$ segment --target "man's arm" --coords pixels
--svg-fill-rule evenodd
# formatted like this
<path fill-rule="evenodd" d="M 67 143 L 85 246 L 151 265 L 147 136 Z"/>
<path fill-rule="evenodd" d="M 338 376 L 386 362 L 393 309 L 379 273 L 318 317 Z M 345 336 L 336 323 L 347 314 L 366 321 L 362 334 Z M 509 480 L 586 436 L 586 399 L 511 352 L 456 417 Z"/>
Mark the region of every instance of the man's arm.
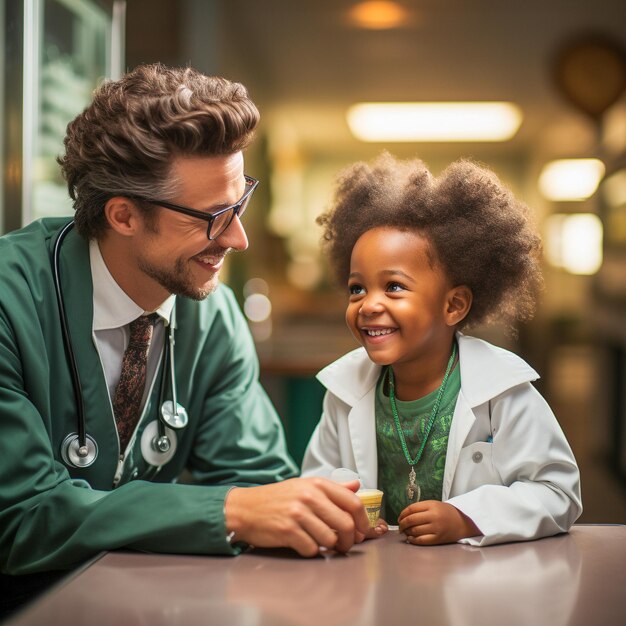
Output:
<path fill-rule="evenodd" d="M 190 372 L 195 389 L 205 389 L 204 412 L 190 459 L 190 468 L 196 479 L 206 483 L 228 480 L 231 484 L 248 485 L 271 483 L 294 475 L 295 466 L 287 455 L 282 427 L 273 407 L 258 382 L 259 368 L 254 345 L 247 325 L 230 291 L 222 286 L 206 303 L 208 310 L 218 308 L 218 313 L 208 321 L 196 320 L 196 326 L 209 329 L 194 372 Z M 229 532 L 234 531 L 232 543 L 240 541 L 263 547 L 291 547 L 304 555 L 316 554 L 321 546 L 347 551 L 368 527 L 363 506 L 353 493 L 344 486 L 322 479 L 291 479 L 281 483 L 249 488 L 237 488 L 230 491 L 225 503 L 226 525 Z M 193 347 L 183 345 L 184 354 Z M 188 328 L 195 325 L 188 319 Z"/>
<path fill-rule="evenodd" d="M 176 338 L 178 396 L 194 420 L 193 444 L 188 450 L 187 467 L 197 484 L 224 484 L 250 486 L 272 483 L 297 476 L 298 469 L 288 452 L 281 420 L 259 381 L 259 364 L 254 343 L 247 324 L 230 289 L 222 285 L 201 304 L 182 300 L 177 304 L 178 327 Z"/>

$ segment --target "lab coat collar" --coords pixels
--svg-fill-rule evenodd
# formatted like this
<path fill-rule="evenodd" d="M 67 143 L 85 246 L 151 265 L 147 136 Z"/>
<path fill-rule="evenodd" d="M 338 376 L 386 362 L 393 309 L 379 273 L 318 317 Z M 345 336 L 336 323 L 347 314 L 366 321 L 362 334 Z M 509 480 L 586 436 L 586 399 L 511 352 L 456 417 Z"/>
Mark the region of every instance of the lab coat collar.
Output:
<path fill-rule="evenodd" d="M 536 380 L 540 377 L 536 371 L 517 355 L 480 339 L 457 333 L 461 376 L 461 388 L 468 405 L 473 408 L 480 405 L 519 384 Z M 370 360 L 364 348 L 360 348 L 345 355 L 319 372 L 317 378 L 328 390 L 349 406 L 354 407 L 375 386 L 380 374 L 381 368 Z"/>
<path fill-rule="evenodd" d="M 372 388 L 376 383 L 380 374 L 381 368 L 370 360 L 364 348 L 359 348 L 350 352 L 321 370 L 317 375 L 317 379 L 332 393 L 349 406 L 354 407 Z"/>
<path fill-rule="evenodd" d="M 459 348 L 459 359 L 461 375 L 461 386 L 464 395 L 470 407 L 476 407 L 520 384 L 534 381 L 540 378 L 538 373 L 516 354 L 482 340 L 457 333 L 457 337 Z"/>
<path fill-rule="evenodd" d="M 93 330 L 97 331 L 122 327 L 144 314 L 144 310 L 135 303 L 121 288 L 110 273 L 103 258 L 96 240 L 91 240 L 89 244 L 89 250 L 93 289 L 93 305 L 94 309 Z M 163 320 L 166 325 L 170 323 L 171 316 L 175 301 L 175 296 L 171 294 L 155 311 Z"/>

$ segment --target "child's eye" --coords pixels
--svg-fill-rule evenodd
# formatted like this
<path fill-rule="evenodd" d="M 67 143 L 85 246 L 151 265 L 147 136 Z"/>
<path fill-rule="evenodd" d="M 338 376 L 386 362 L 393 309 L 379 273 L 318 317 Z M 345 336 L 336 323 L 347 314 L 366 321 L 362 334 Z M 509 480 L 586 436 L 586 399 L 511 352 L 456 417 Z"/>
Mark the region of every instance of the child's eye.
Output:
<path fill-rule="evenodd" d="M 388 284 L 387 289 L 389 291 L 393 292 L 397 292 L 405 290 L 405 287 L 401 284 L 396 282 L 392 282 Z"/>
<path fill-rule="evenodd" d="M 363 293 L 364 293 L 364 289 L 361 285 L 357 284 L 351 284 L 353 285 L 349 285 L 349 294 L 352 295 L 359 295 Z"/>

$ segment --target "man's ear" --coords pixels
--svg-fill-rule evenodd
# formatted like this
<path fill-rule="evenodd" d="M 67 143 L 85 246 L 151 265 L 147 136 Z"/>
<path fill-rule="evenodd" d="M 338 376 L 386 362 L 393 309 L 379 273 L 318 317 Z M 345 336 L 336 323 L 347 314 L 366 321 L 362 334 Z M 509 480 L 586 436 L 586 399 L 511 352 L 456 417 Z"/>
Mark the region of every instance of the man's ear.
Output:
<path fill-rule="evenodd" d="M 467 315 L 470 311 L 473 299 L 473 295 L 471 289 L 464 285 L 459 285 L 449 290 L 446 299 L 445 319 L 448 326 L 455 326 L 461 322 Z"/>
<path fill-rule="evenodd" d="M 107 201 L 104 208 L 105 216 L 109 225 L 114 231 L 123 236 L 132 236 L 136 232 L 139 221 L 138 210 L 131 200 L 122 196 L 114 196 Z"/>

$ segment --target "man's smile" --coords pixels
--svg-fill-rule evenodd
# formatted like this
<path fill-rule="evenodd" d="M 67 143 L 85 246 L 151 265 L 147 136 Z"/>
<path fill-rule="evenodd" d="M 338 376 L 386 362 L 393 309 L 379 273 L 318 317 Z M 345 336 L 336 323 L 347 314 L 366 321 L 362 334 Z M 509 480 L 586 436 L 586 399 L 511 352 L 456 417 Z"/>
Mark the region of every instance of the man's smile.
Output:
<path fill-rule="evenodd" d="M 212 253 L 208 252 L 204 252 L 194 256 L 193 260 L 206 269 L 213 271 L 221 269 L 225 258 L 228 251 L 221 251 Z"/>

